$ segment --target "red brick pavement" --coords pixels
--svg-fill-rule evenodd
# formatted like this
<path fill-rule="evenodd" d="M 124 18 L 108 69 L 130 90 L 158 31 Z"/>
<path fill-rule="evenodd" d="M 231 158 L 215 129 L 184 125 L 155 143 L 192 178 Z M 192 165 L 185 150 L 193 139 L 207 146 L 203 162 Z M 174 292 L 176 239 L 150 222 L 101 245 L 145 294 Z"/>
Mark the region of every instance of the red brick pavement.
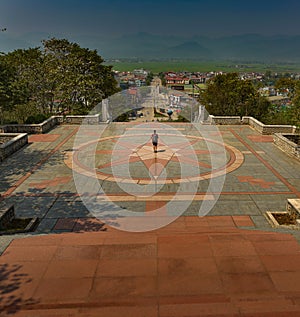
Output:
<path fill-rule="evenodd" d="M 242 230 L 237 226 L 254 226 L 249 216 L 223 216 L 221 217 L 181 217 L 167 227 L 145 233 L 134 233 L 122 232 L 108 227 L 106 232 L 63 233 L 54 235 L 36 236 L 13 241 L 0 258 L 1 271 L 0 306 L 1 316 L 106 316 L 190 317 L 195 316 L 250 316 L 300 316 L 300 246 L 291 234 L 274 233 L 251 230 Z M 91 222 L 91 219 L 75 219 L 71 229 L 84 229 L 85 222 Z M 63 219 L 56 225 L 64 225 Z"/>

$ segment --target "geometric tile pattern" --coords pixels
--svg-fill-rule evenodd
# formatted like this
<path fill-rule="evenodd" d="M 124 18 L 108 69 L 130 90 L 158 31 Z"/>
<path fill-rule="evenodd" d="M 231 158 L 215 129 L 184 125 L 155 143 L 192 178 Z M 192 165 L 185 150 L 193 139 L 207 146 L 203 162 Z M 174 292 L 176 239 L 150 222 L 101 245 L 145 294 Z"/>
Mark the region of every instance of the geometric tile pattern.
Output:
<path fill-rule="evenodd" d="M 273 141 L 273 136 L 271 135 L 250 135 L 249 134 L 248 139 L 254 142 L 261 143 L 272 143 Z"/>
<path fill-rule="evenodd" d="M 72 177 L 70 176 L 63 176 L 59 177 L 55 177 L 54 179 L 50 180 L 46 180 L 36 183 L 29 183 L 29 186 L 33 188 L 40 189 L 46 188 L 49 187 L 53 187 L 58 185 L 65 184 L 71 181 Z"/>
<path fill-rule="evenodd" d="M 264 180 L 259 178 L 255 178 L 252 176 L 237 176 L 238 180 L 243 183 L 248 183 L 252 185 L 261 187 L 262 188 L 270 188 L 276 183 L 272 182 L 268 182 Z"/>
<path fill-rule="evenodd" d="M 130 138 L 139 137 L 138 133 L 130 136 L 126 135 L 126 141 L 122 139 L 122 136 L 112 136 L 99 139 L 99 140 L 80 145 L 80 148 L 73 152 L 66 153 L 65 164 L 70 168 L 81 174 L 107 181 L 134 182 L 141 184 L 149 184 L 151 177 L 135 177 L 129 178 L 123 175 L 113 175 L 105 169 L 116 166 L 123 165 L 126 167 L 131 164 L 141 162 L 154 177 L 157 184 L 169 184 L 191 182 L 208 179 L 220 176 L 233 171 L 240 167 L 244 160 L 242 153 L 237 149 L 230 145 L 211 140 L 205 139 L 206 142 L 212 142 L 218 150 L 210 151 L 201 149 L 191 150 L 190 147 L 195 144 L 204 143 L 203 137 L 187 136 L 185 142 L 171 144 L 170 146 L 160 141 L 158 153 L 153 153 L 152 145 L 149 143 L 144 144 L 140 147 L 136 147 L 136 143 L 130 142 Z M 102 163 L 97 166 L 96 170 L 86 166 L 81 160 L 80 156 L 88 152 L 87 148 L 97 142 L 99 144 L 107 142 L 117 142 L 122 149 L 113 149 L 110 153 L 106 150 L 95 150 L 96 159 L 99 154 L 103 159 L 107 153 L 107 163 Z M 170 163 L 177 163 L 179 171 L 180 165 L 193 166 L 199 167 L 201 171 L 198 175 L 193 174 L 191 169 L 191 175 L 183 176 L 172 176 L 162 180 L 158 178 L 163 169 Z M 230 159 L 223 165 L 212 167 L 210 163 L 202 160 L 206 157 L 209 162 L 212 156 L 218 156 L 219 151 L 223 150 L 224 146 Z M 195 155 L 200 155 L 200 158 L 195 159 Z"/>
<path fill-rule="evenodd" d="M 57 140 L 60 136 L 59 134 L 33 134 L 35 135 L 31 135 L 28 137 L 28 141 L 29 143 L 36 142 L 53 142 Z"/>
<path fill-rule="evenodd" d="M 40 212 L 44 232 L 54 232 L 58 234 L 38 235 L 13 240 L 0 258 L 0 317 L 17 316 L 23 317 L 76 316 L 155 316 L 159 317 L 206 316 L 241 317 L 276 316 L 300 316 L 300 252 L 299 245 L 300 235 L 298 231 L 287 230 L 288 234 L 280 232 L 284 229 L 271 229 L 262 215 L 266 210 L 284 208 L 286 198 L 300 198 L 300 170 L 298 161 L 288 157 L 271 144 L 270 136 L 260 136 L 248 127 L 220 127 L 220 133 L 229 147 L 227 152 L 228 166 L 240 160 L 233 170 L 226 169 L 227 177 L 222 192 L 205 192 L 202 185 L 208 183 L 209 177 L 201 182 L 194 197 L 184 192 L 178 198 L 187 201 L 193 200 L 186 214 L 165 227 L 145 233 L 132 233 L 119 231 L 90 216 L 74 188 L 70 174 L 70 170 L 62 162 L 62 153 L 71 153 L 77 126 L 62 126 L 55 128 L 56 135 L 61 137 L 59 144 L 48 141 L 56 139 L 53 135 L 32 136 L 31 143 L 0 164 L 0 189 L 4 203 L 14 203 L 18 214 L 24 217 Z M 158 208 L 166 209 L 168 201 L 173 197 L 175 184 L 167 184 L 161 193 L 143 198 L 121 192 L 112 180 L 100 180 L 110 191 L 107 195 L 115 202 L 126 202 L 125 207 L 135 204 L 142 206 L 144 219 Z M 188 157 L 189 152 L 179 144 L 176 148 L 160 143 L 162 152 L 157 153 L 156 159 L 159 164 L 152 169 L 155 157 L 151 150 L 151 145 L 131 154 L 130 159 L 135 170 L 142 166 L 156 177 L 168 159 L 172 165 L 183 156 Z M 189 136 L 199 160 L 190 164 L 197 164 L 204 169 L 210 168 L 210 161 L 202 159 L 208 154 L 200 145 L 200 138 L 193 138 L 190 126 L 180 123 L 179 130 Z M 196 203 L 202 204 L 214 199 L 220 193 L 220 199 L 207 217 L 189 216 L 197 214 Z M 134 124 L 112 124 L 114 133 L 120 135 L 129 127 L 134 132 Z M 118 154 L 122 160 L 132 144 L 124 142 Z M 99 157 L 111 154 L 109 147 L 96 148 Z M 0 246 L 9 244 L 7 236 L 0 236 Z M 108 133 L 108 142 L 121 141 L 114 135 Z M 172 150 L 177 156 L 168 157 Z M 61 193 L 55 188 L 50 190 L 50 186 L 57 186 Z M 90 135 L 97 136 L 91 129 Z M 218 150 L 213 153 L 218 158 Z M 33 187 L 40 189 L 34 192 Z"/>

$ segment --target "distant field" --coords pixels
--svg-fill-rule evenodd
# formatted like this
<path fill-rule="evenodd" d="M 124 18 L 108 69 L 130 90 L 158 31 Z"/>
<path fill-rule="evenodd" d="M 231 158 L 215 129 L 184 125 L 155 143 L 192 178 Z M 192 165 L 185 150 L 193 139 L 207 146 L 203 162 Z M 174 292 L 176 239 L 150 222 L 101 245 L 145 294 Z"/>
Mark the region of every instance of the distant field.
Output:
<path fill-rule="evenodd" d="M 170 71 L 192 71 L 206 72 L 213 71 L 236 72 L 252 72 L 250 71 L 260 72 L 264 73 L 269 70 L 273 72 L 278 72 L 282 73 L 289 72 L 300 72 L 300 64 L 293 64 L 289 63 L 285 64 L 277 64 L 249 63 L 249 64 L 238 62 L 221 62 L 213 61 L 209 62 L 193 61 L 143 61 L 139 62 L 129 61 L 119 61 L 117 62 L 108 62 L 109 65 L 113 65 L 113 69 L 117 71 L 131 71 L 142 68 L 156 73 Z"/>

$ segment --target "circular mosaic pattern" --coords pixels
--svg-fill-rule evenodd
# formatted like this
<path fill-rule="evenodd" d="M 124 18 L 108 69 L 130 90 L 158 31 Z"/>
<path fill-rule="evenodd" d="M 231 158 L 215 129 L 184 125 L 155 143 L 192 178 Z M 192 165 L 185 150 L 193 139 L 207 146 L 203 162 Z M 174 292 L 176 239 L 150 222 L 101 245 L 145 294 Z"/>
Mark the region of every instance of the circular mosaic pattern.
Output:
<path fill-rule="evenodd" d="M 68 154 L 65 160 L 66 164 L 75 171 L 81 174 L 106 181 L 126 183 L 147 184 L 155 183 L 158 184 L 166 184 L 191 182 L 214 178 L 236 170 L 243 162 L 244 158 L 242 153 L 234 147 L 216 140 L 195 136 L 184 136 L 184 139 L 179 139 L 177 135 L 165 133 L 161 133 L 158 152 L 154 153 L 150 140 L 141 144 L 137 141 L 146 135 L 140 134 L 112 136 L 102 138 L 81 144 L 77 150 Z M 222 159 L 218 162 L 218 155 L 225 149 L 226 153 L 226 162 Z M 89 158 L 93 160 L 93 164 L 86 163 Z M 181 166 L 186 166 L 183 173 Z"/>

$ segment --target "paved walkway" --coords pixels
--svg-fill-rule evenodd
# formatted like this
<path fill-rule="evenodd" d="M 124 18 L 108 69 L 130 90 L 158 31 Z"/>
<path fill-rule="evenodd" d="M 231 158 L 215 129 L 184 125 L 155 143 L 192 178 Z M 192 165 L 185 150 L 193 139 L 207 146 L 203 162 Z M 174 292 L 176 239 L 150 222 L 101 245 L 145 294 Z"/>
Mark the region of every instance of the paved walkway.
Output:
<path fill-rule="evenodd" d="M 1 270 L 1 293 L 0 306 L 3 310 L 1 316 L 128 316 L 179 316 L 300 316 L 300 248 L 298 242 L 289 234 L 272 233 L 239 229 L 237 225 L 252 225 L 250 217 L 240 216 L 208 217 L 203 218 L 195 217 L 181 217 L 167 227 L 148 233 L 128 233 L 110 229 L 106 232 L 50 235 L 15 240 L 0 258 Z"/>
<path fill-rule="evenodd" d="M 300 315 L 299 231 L 272 228 L 264 216 L 266 211 L 284 211 L 287 198 L 300 198 L 300 163 L 288 157 L 274 146 L 270 136 L 262 136 L 247 126 L 221 126 L 218 131 L 206 126 L 193 127 L 188 124 L 150 124 L 114 124 L 98 127 L 85 127 L 82 132 L 77 126 L 61 126 L 44 135 L 33 135 L 29 137 L 30 144 L 0 164 L 0 205 L 14 204 L 17 216 L 24 217 L 37 216 L 42 220 L 32 237 L 22 238 L 0 236 L 2 255 L 0 259 L 0 309 L 7 315 L 28 316 L 269 316 Z M 159 212 L 157 229 L 148 225 L 149 232 L 133 233 L 115 230 L 125 224 L 123 215 L 132 212 L 136 215 L 125 218 L 125 223 L 137 231 L 151 221 L 153 213 Z M 160 136 L 159 152 L 154 155 L 149 138 L 153 129 L 157 129 Z M 161 228 L 160 224 L 170 218 L 172 223 Z M 90 201 L 96 202 L 97 210 L 91 209 Z M 100 211 L 100 220 L 94 217 Z"/>

